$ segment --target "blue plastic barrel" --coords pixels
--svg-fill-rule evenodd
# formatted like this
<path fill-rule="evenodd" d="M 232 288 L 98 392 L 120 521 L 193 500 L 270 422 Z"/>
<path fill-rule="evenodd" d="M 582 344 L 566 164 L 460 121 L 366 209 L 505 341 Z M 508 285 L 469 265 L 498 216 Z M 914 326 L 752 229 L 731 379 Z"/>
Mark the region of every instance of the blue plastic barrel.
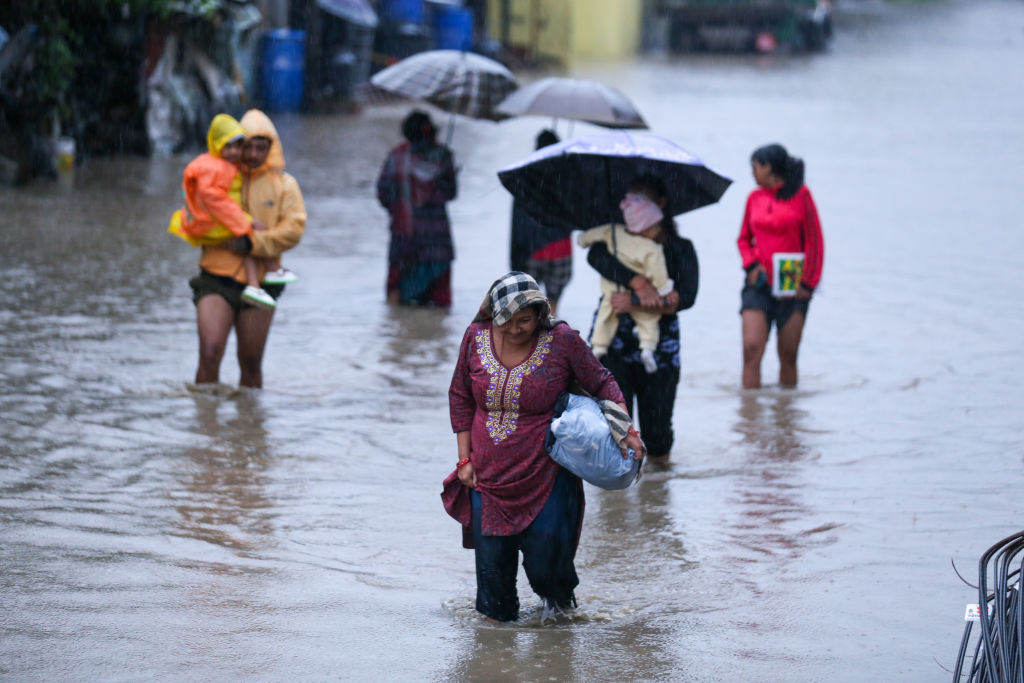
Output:
<path fill-rule="evenodd" d="M 433 18 L 434 40 L 436 49 L 470 50 L 472 46 L 474 23 L 472 9 L 447 5 L 436 5 Z"/>
<path fill-rule="evenodd" d="M 305 30 L 277 29 L 264 35 L 262 71 L 262 98 L 267 109 L 278 112 L 294 112 L 300 109 L 303 98 L 304 74 Z"/>
<path fill-rule="evenodd" d="M 385 21 L 400 24 L 408 23 L 417 24 L 422 24 L 424 19 L 424 5 L 423 0 L 382 0 L 379 6 L 381 11 L 381 15 Z"/>

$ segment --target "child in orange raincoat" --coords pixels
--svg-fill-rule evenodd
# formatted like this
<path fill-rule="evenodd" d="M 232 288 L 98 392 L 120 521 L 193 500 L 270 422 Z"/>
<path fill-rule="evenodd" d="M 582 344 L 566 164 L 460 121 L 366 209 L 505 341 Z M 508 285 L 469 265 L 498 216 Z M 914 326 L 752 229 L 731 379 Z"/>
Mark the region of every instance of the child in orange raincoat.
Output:
<path fill-rule="evenodd" d="M 242 210 L 240 203 L 242 178 L 235 163 L 240 160 L 246 132 L 234 118 L 226 114 L 218 114 L 212 120 L 207 137 L 208 152 L 200 155 L 186 166 L 183 176 L 183 191 L 186 205 L 172 216 L 168 231 L 184 239 L 194 246 L 217 245 L 235 237 L 251 234 L 253 230 L 266 230 L 265 226 Z M 276 300 L 260 286 L 258 267 L 254 258 L 247 255 L 244 259 L 247 284 L 241 295 L 246 302 L 260 308 L 271 309 L 276 306 Z M 269 270 L 280 270 L 279 264 L 270 264 Z"/>

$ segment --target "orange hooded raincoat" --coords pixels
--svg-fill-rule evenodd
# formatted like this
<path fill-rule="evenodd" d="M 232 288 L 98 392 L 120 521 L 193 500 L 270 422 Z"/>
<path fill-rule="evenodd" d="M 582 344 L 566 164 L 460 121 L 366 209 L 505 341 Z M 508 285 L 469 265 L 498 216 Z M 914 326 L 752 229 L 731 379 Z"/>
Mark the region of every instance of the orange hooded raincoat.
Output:
<path fill-rule="evenodd" d="M 271 140 L 271 147 L 265 163 L 257 169 L 249 169 L 245 164 L 241 166 L 242 179 L 241 202 L 242 208 L 267 226 L 267 231 L 254 231 L 249 235 L 253 245 L 250 256 L 257 257 L 261 280 L 265 272 L 265 259 L 277 257 L 298 244 L 303 234 L 306 222 L 306 211 L 297 180 L 285 171 L 285 159 L 277 131 L 270 119 L 260 110 L 249 110 L 240 121 L 248 137 L 265 137 Z M 243 256 L 224 247 L 214 245 L 204 247 L 199 267 L 213 274 L 231 277 L 240 282 L 245 283 Z"/>
<path fill-rule="evenodd" d="M 228 142 L 245 135 L 245 131 L 238 121 L 226 114 L 218 114 L 213 118 L 207 136 L 208 152 L 199 156 L 186 166 L 182 183 L 185 206 L 173 215 L 168 231 L 184 239 L 194 246 L 216 245 L 230 238 L 247 234 L 252 231 L 250 216 L 242 210 L 240 203 L 242 179 L 237 166 L 221 158 L 221 151 Z"/>

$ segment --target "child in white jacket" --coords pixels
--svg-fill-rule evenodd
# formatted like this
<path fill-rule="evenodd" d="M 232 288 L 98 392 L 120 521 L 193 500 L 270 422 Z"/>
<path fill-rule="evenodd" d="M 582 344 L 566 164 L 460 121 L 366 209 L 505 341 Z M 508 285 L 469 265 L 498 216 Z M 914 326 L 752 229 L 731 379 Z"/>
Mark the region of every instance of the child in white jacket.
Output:
<path fill-rule="evenodd" d="M 674 290 L 674 282 L 668 275 L 663 248 L 655 239 L 661 229 L 662 210 L 644 194 L 629 192 L 620 204 L 627 224 L 611 224 L 589 229 L 580 235 L 578 242 L 584 248 L 599 242 L 607 243 L 610 251 L 623 265 L 648 279 L 662 297 Z M 619 285 L 603 277 L 601 281 L 602 297 L 595 322 L 591 343 L 594 354 L 599 357 L 605 355 L 618 326 L 618 319 L 612 308 L 610 296 L 619 290 Z M 643 366 L 648 373 L 653 373 L 658 369 L 654 353 L 659 340 L 658 322 L 660 313 L 634 311 L 629 314 L 635 322 Z"/>

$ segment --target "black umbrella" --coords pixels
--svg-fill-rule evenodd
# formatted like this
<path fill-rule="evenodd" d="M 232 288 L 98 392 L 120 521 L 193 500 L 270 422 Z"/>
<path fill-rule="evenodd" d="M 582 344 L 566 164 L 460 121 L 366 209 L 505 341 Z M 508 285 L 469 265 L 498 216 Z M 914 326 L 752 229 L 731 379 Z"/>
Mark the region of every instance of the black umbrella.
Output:
<path fill-rule="evenodd" d="M 668 213 L 678 215 L 718 201 L 732 181 L 708 167 L 698 158 L 669 140 L 654 135 L 616 131 L 576 138 L 542 148 L 523 160 L 498 172 L 500 181 L 534 218 L 546 224 L 559 226 L 568 230 L 583 229 L 620 220 L 619 202 L 637 175 L 651 173 L 663 179 L 668 191 Z"/>

